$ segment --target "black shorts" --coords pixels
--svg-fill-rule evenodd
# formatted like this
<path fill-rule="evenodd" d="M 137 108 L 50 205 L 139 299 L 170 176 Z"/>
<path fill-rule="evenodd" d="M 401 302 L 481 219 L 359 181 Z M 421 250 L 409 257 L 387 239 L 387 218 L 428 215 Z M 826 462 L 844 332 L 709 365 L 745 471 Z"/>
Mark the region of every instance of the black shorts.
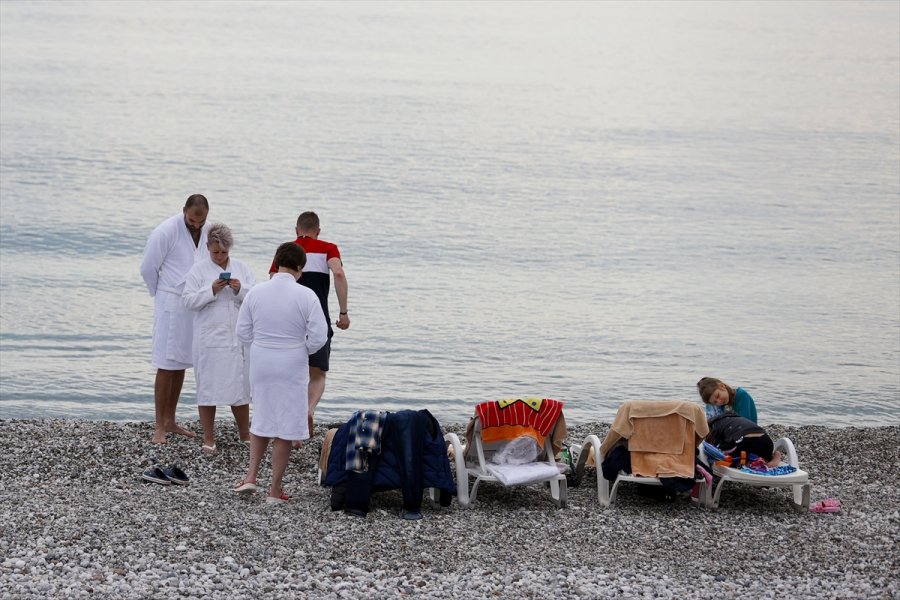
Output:
<path fill-rule="evenodd" d="M 327 372 L 329 369 L 329 362 L 331 347 L 331 337 L 329 337 L 324 346 L 320 350 L 309 356 L 309 367 L 315 367 Z"/>
<path fill-rule="evenodd" d="M 749 454 L 753 454 L 762 458 L 767 462 L 772 460 L 774 448 L 773 441 L 769 435 L 765 434 L 755 437 L 744 437 L 741 441 L 737 443 L 736 450 L 730 454 L 740 459 L 740 452 L 745 451 Z"/>

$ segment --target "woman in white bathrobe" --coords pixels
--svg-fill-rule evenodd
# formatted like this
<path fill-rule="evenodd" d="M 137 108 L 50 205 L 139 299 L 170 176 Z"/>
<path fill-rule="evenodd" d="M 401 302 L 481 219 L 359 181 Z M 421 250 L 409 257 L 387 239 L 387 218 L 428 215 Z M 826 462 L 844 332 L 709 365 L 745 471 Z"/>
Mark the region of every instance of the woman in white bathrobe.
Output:
<path fill-rule="evenodd" d="M 207 240 L 208 258 L 199 260 L 187 274 L 181 301 L 187 309 L 194 312 L 192 348 L 198 410 L 204 433 L 202 452 L 216 453 L 214 423 L 217 406 L 230 406 L 242 441 L 249 441 L 249 407 L 250 393 L 247 362 L 244 355 L 245 350 L 235 333 L 239 308 L 248 292 L 255 284 L 255 279 L 250 269 L 242 262 L 228 257 L 234 240 L 230 229 L 223 224 L 214 224 L 209 230 Z"/>
<path fill-rule="evenodd" d="M 308 439 L 308 356 L 321 348 L 327 341 L 328 328 L 319 300 L 313 291 L 297 282 L 306 263 L 306 255 L 302 248 L 292 241 L 278 247 L 275 256 L 275 264 L 278 270 L 271 279 L 258 285 L 248 293 L 239 312 L 236 335 L 244 344 L 250 344 L 250 382 L 254 408 L 250 430 L 251 436 L 250 464 L 247 474 L 234 488 L 236 492 L 244 494 L 256 491 L 259 465 L 271 439 L 274 439 L 272 454 L 272 482 L 266 502 L 280 503 L 288 500 L 282 489 L 282 480 L 288 461 L 293 441 Z"/>

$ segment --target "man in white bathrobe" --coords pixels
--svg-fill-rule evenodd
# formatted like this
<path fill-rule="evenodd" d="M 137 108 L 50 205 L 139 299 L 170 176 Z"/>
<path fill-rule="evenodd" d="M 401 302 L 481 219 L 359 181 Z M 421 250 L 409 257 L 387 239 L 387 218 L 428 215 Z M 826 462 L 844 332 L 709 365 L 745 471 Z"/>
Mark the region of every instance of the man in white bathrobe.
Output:
<path fill-rule="evenodd" d="M 185 278 L 196 260 L 205 258 L 208 254 L 206 246 L 208 226 L 206 222 L 209 209 L 208 201 L 203 195 L 195 194 L 188 197 L 182 212 L 164 221 L 149 236 L 140 269 L 143 279 L 154 302 L 153 342 L 151 364 L 157 368 L 154 391 L 156 420 L 156 427 L 152 443 L 165 444 L 167 432 L 194 438 L 194 433 L 178 426 L 175 421 L 175 414 L 186 370 L 192 366 L 193 314 L 183 306 L 181 299 Z"/>

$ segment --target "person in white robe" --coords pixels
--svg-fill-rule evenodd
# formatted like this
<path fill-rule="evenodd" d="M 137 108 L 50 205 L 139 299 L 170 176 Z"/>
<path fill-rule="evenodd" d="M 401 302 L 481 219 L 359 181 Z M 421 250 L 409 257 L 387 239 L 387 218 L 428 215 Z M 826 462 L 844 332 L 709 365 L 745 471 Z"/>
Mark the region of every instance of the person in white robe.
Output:
<path fill-rule="evenodd" d="M 320 302 L 313 291 L 296 283 L 306 263 L 306 255 L 302 248 L 292 241 L 279 246 L 275 256 L 277 271 L 271 279 L 255 286 L 246 296 L 238 314 L 237 333 L 238 339 L 250 345 L 250 364 L 249 375 L 254 408 L 250 429 L 251 437 L 250 464 L 246 475 L 234 488 L 239 494 L 256 492 L 259 466 L 270 440 L 274 440 L 272 454 L 272 482 L 266 502 L 280 503 L 288 500 L 282 488 L 282 480 L 294 440 L 309 439 L 307 416 L 308 406 L 308 356 L 321 348 L 327 341 L 328 328 Z"/>
<path fill-rule="evenodd" d="M 156 425 L 152 443 L 166 444 L 166 432 L 194 438 L 195 433 L 176 425 L 175 416 L 186 369 L 192 367 L 192 314 L 185 309 L 181 300 L 185 277 L 196 261 L 207 256 L 206 239 L 209 204 L 203 195 L 195 194 L 188 197 L 182 212 L 164 221 L 149 234 L 140 268 L 140 272 L 150 295 L 154 300 L 151 364 L 157 368 L 154 390 Z"/>
<path fill-rule="evenodd" d="M 202 451 L 211 454 L 216 452 L 215 425 L 216 406 L 230 406 L 237 425 L 240 440 L 249 443 L 249 403 L 250 397 L 248 363 L 245 359 L 245 347 L 236 337 L 236 327 L 238 312 L 244 298 L 256 282 L 251 270 L 242 262 L 229 257 L 234 238 L 231 231 L 225 224 L 216 223 L 209 229 L 207 239 L 208 258 L 196 262 L 186 277 L 182 298 L 184 306 L 193 313 L 193 360 L 198 410 L 203 431 Z"/>

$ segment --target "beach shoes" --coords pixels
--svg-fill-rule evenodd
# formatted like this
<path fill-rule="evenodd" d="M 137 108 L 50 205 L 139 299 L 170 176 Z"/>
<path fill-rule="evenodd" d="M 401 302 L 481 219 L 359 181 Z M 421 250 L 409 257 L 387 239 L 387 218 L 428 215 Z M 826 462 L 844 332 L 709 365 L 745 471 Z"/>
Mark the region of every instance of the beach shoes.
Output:
<path fill-rule="evenodd" d="M 840 512 L 842 506 L 840 500 L 835 498 L 829 498 L 817 502 L 809 508 L 811 512 L 820 513 L 835 513 Z"/>
<path fill-rule="evenodd" d="M 155 466 L 143 472 L 142 477 L 143 480 L 163 485 L 169 485 L 172 483 L 163 470 L 156 466 Z"/>
<path fill-rule="evenodd" d="M 163 473 L 168 480 L 173 484 L 180 485 L 190 485 L 190 480 L 186 473 L 177 466 L 173 465 L 163 470 Z"/>
<path fill-rule="evenodd" d="M 251 494 L 257 491 L 258 487 L 256 482 L 252 482 L 241 480 L 235 485 L 234 490 L 237 494 L 246 495 Z"/>
<path fill-rule="evenodd" d="M 275 497 L 271 496 L 267 496 L 265 502 L 268 504 L 282 504 L 288 502 L 289 498 L 286 494 L 282 491 L 279 496 Z"/>

